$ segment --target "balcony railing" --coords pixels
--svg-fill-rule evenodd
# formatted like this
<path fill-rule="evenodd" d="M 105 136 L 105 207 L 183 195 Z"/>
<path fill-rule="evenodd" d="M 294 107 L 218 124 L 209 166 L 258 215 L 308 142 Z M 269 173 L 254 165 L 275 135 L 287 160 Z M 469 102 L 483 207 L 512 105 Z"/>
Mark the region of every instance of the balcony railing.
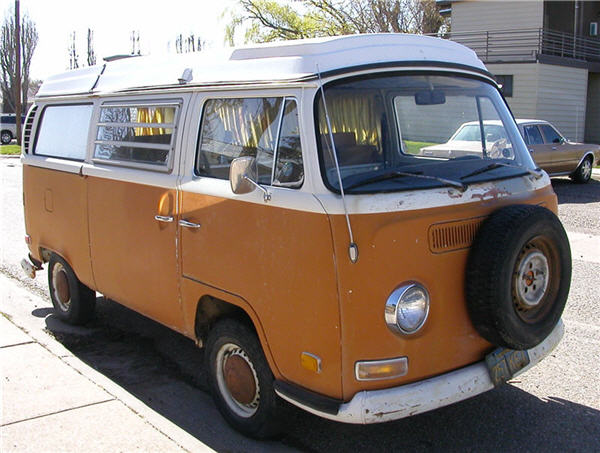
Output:
<path fill-rule="evenodd" d="M 592 39 L 552 30 L 533 29 L 463 32 L 449 32 L 444 34 L 434 35 L 458 42 L 471 48 L 484 62 L 505 61 L 535 61 L 538 55 L 549 55 L 585 61 L 600 62 L 600 40 Z"/>

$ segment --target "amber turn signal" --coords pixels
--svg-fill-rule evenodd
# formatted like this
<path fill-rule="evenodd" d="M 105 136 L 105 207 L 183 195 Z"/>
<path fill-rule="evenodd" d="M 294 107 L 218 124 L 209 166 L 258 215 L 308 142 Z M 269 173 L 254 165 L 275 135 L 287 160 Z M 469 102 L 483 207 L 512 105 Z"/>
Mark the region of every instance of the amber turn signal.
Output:
<path fill-rule="evenodd" d="M 302 352 L 301 357 L 301 365 L 306 369 L 317 373 L 321 373 L 321 359 L 317 356 L 313 354 L 306 352 Z"/>

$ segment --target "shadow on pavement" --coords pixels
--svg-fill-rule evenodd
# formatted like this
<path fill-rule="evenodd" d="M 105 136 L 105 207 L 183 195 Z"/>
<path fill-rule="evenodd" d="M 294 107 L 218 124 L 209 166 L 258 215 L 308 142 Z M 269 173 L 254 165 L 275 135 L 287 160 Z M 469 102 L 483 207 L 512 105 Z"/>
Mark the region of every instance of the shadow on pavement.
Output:
<path fill-rule="evenodd" d="M 600 181 L 592 179 L 586 184 L 578 184 L 573 182 L 568 178 L 554 178 L 551 180 L 554 191 L 557 195 L 559 204 L 566 203 L 580 204 L 587 203 L 600 202 Z"/>
<path fill-rule="evenodd" d="M 389 423 L 365 426 L 336 423 L 312 415 L 291 407 L 287 410 L 284 435 L 278 441 L 258 442 L 246 438 L 229 428 L 216 409 L 208 394 L 203 362 L 203 352 L 190 340 L 116 303 L 98 298 L 96 318 L 85 327 L 74 329 L 64 324 L 52 315 L 46 318 L 47 329 L 77 357 L 108 377 L 157 412 L 217 451 L 280 451 L 286 447 L 315 452 L 348 451 L 497 451 L 535 450 L 554 451 L 597 449 L 600 436 L 600 411 L 586 406 L 556 398 L 542 400 L 514 386 L 506 385 L 472 399 L 428 413 Z"/>

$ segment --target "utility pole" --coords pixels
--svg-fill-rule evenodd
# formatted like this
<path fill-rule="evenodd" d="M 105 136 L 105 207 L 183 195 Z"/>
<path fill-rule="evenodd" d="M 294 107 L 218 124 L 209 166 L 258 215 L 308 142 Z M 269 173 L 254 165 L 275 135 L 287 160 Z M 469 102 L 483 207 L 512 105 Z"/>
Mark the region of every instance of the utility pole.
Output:
<path fill-rule="evenodd" d="M 15 54 L 16 58 L 15 79 L 15 110 L 16 132 L 17 145 L 21 145 L 21 130 L 22 104 L 21 81 L 21 40 L 20 33 L 21 35 L 20 24 L 20 0 L 15 0 Z"/>

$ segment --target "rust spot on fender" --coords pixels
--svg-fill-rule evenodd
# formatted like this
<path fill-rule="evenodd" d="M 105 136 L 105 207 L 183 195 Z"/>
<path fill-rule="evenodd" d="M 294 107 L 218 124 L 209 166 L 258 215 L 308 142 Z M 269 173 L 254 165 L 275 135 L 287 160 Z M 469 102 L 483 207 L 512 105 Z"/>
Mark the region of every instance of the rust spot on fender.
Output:
<path fill-rule="evenodd" d="M 481 194 L 473 194 L 471 198 L 474 199 L 479 199 L 482 201 L 485 199 L 496 199 L 508 196 L 512 195 L 511 194 L 511 193 L 505 190 L 501 190 L 495 187 Z"/>
<path fill-rule="evenodd" d="M 455 199 L 462 198 L 463 194 L 462 192 L 455 190 L 451 190 L 451 189 L 447 191 L 448 196 L 451 198 Z"/>

